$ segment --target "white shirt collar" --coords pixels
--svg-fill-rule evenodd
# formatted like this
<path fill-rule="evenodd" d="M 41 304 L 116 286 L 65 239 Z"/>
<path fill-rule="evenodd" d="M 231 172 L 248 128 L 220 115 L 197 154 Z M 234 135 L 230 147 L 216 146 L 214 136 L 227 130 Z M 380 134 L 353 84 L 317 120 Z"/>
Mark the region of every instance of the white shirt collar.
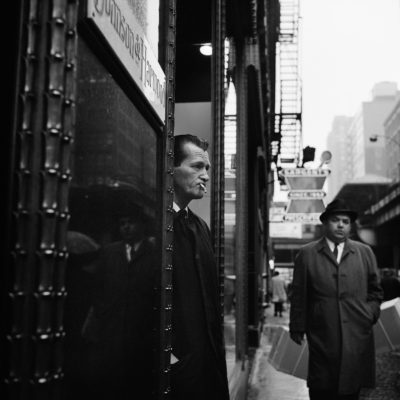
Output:
<path fill-rule="evenodd" d="M 131 251 L 132 247 L 129 243 L 125 243 L 125 248 L 126 256 L 129 263 L 131 260 Z M 138 250 L 140 246 L 143 241 L 138 241 L 140 242 L 136 242 L 133 247 L 133 250 L 136 251 Z"/>
<path fill-rule="evenodd" d="M 345 243 L 344 241 L 337 244 L 338 250 L 337 262 L 339 263 L 341 259 L 343 252 Z M 329 247 L 332 252 L 334 251 L 335 243 L 326 237 L 325 238 Z"/>
<path fill-rule="evenodd" d="M 328 238 L 326 236 L 325 238 L 326 240 L 330 249 L 331 249 L 332 252 L 335 246 L 335 242 L 334 242 Z M 338 249 L 343 249 L 345 241 L 344 243 L 344 241 L 337 244 L 338 245 Z"/>
<path fill-rule="evenodd" d="M 173 203 L 173 210 L 177 212 L 179 212 L 181 210 L 179 206 L 174 202 Z M 188 207 L 185 207 L 185 209 L 188 213 Z"/>

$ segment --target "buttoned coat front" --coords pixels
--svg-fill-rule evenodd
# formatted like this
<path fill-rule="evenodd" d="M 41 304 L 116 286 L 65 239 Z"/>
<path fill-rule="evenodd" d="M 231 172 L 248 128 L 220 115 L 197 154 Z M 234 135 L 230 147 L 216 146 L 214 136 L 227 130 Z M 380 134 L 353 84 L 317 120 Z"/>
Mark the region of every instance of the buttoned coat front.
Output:
<path fill-rule="evenodd" d="M 219 276 L 212 245 L 210 232 L 206 223 L 189 209 L 187 221 L 177 215 L 174 224 L 173 281 L 172 338 L 172 353 L 180 360 L 171 366 L 171 400 L 229 400 L 229 392 L 227 376 L 220 297 Z"/>
<path fill-rule="evenodd" d="M 337 390 L 341 394 L 354 393 L 362 387 L 373 387 L 375 382 L 375 354 L 374 350 L 373 325 L 379 317 L 382 296 L 375 256 L 369 246 L 349 239 L 345 243 L 343 252 L 339 265 L 335 259 L 325 239 L 325 237 L 301 248 L 295 260 L 293 283 L 293 295 L 291 299 L 290 332 L 306 332 L 309 351 L 308 387 L 318 390 Z"/>

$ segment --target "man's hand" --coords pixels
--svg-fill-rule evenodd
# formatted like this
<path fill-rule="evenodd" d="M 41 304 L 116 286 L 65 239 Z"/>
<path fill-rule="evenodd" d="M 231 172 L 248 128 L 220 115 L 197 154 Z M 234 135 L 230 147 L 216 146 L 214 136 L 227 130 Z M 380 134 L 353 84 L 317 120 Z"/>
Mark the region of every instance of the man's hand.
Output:
<path fill-rule="evenodd" d="M 304 333 L 302 332 L 290 332 L 290 336 L 291 338 L 296 344 L 301 345 L 304 339 Z"/>

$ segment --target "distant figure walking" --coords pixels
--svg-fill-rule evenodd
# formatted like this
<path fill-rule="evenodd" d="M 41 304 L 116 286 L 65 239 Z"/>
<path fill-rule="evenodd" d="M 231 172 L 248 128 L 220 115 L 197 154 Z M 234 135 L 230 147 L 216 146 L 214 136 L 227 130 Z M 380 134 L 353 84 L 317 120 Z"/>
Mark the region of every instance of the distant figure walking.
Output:
<path fill-rule="evenodd" d="M 287 300 L 286 288 L 286 284 L 284 279 L 280 276 L 279 271 L 274 271 L 273 276 L 271 281 L 272 287 L 272 301 L 274 304 L 274 316 L 282 317 L 283 307 L 284 302 Z"/>
<path fill-rule="evenodd" d="M 383 290 L 384 296 L 383 301 L 387 301 L 400 297 L 400 281 L 395 275 L 394 271 L 390 269 L 386 268 L 382 270 L 382 274 L 381 285 Z"/>

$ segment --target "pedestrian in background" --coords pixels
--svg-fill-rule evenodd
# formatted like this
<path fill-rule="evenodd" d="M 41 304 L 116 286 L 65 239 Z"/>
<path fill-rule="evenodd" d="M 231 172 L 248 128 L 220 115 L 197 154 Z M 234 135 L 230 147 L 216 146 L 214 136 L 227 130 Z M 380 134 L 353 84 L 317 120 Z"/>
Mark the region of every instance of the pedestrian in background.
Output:
<path fill-rule="evenodd" d="M 279 271 L 274 271 L 273 276 L 271 280 L 272 292 L 272 301 L 274 304 L 274 316 L 282 317 L 283 307 L 284 301 L 285 303 L 287 299 L 287 295 L 286 290 L 287 290 L 285 280 L 280 276 Z"/>
<path fill-rule="evenodd" d="M 381 285 L 383 290 L 384 296 L 383 301 L 387 301 L 400 297 L 400 281 L 395 275 L 394 271 L 390 269 L 386 268 L 382 270 L 382 274 Z"/>
<path fill-rule="evenodd" d="M 308 383 L 310 400 L 329 400 L 338 399 L 357 400 L 361 387 L 373 387 L 375 383 L 375 361 L 373 327 L 380 315 L 380 305 L 383 294 L 381 289 L 375 256 L 369 246 L 349 239 L 351 224 L 357 217 L 357 213 L 353 211 L 339 198 L 330 203 L 320 217 L 326 236 L 301 248 L 296 257 L 295 263 L 289 328 L 291 338 L 300 345 L 306 333 L 309 350 Z"/>

